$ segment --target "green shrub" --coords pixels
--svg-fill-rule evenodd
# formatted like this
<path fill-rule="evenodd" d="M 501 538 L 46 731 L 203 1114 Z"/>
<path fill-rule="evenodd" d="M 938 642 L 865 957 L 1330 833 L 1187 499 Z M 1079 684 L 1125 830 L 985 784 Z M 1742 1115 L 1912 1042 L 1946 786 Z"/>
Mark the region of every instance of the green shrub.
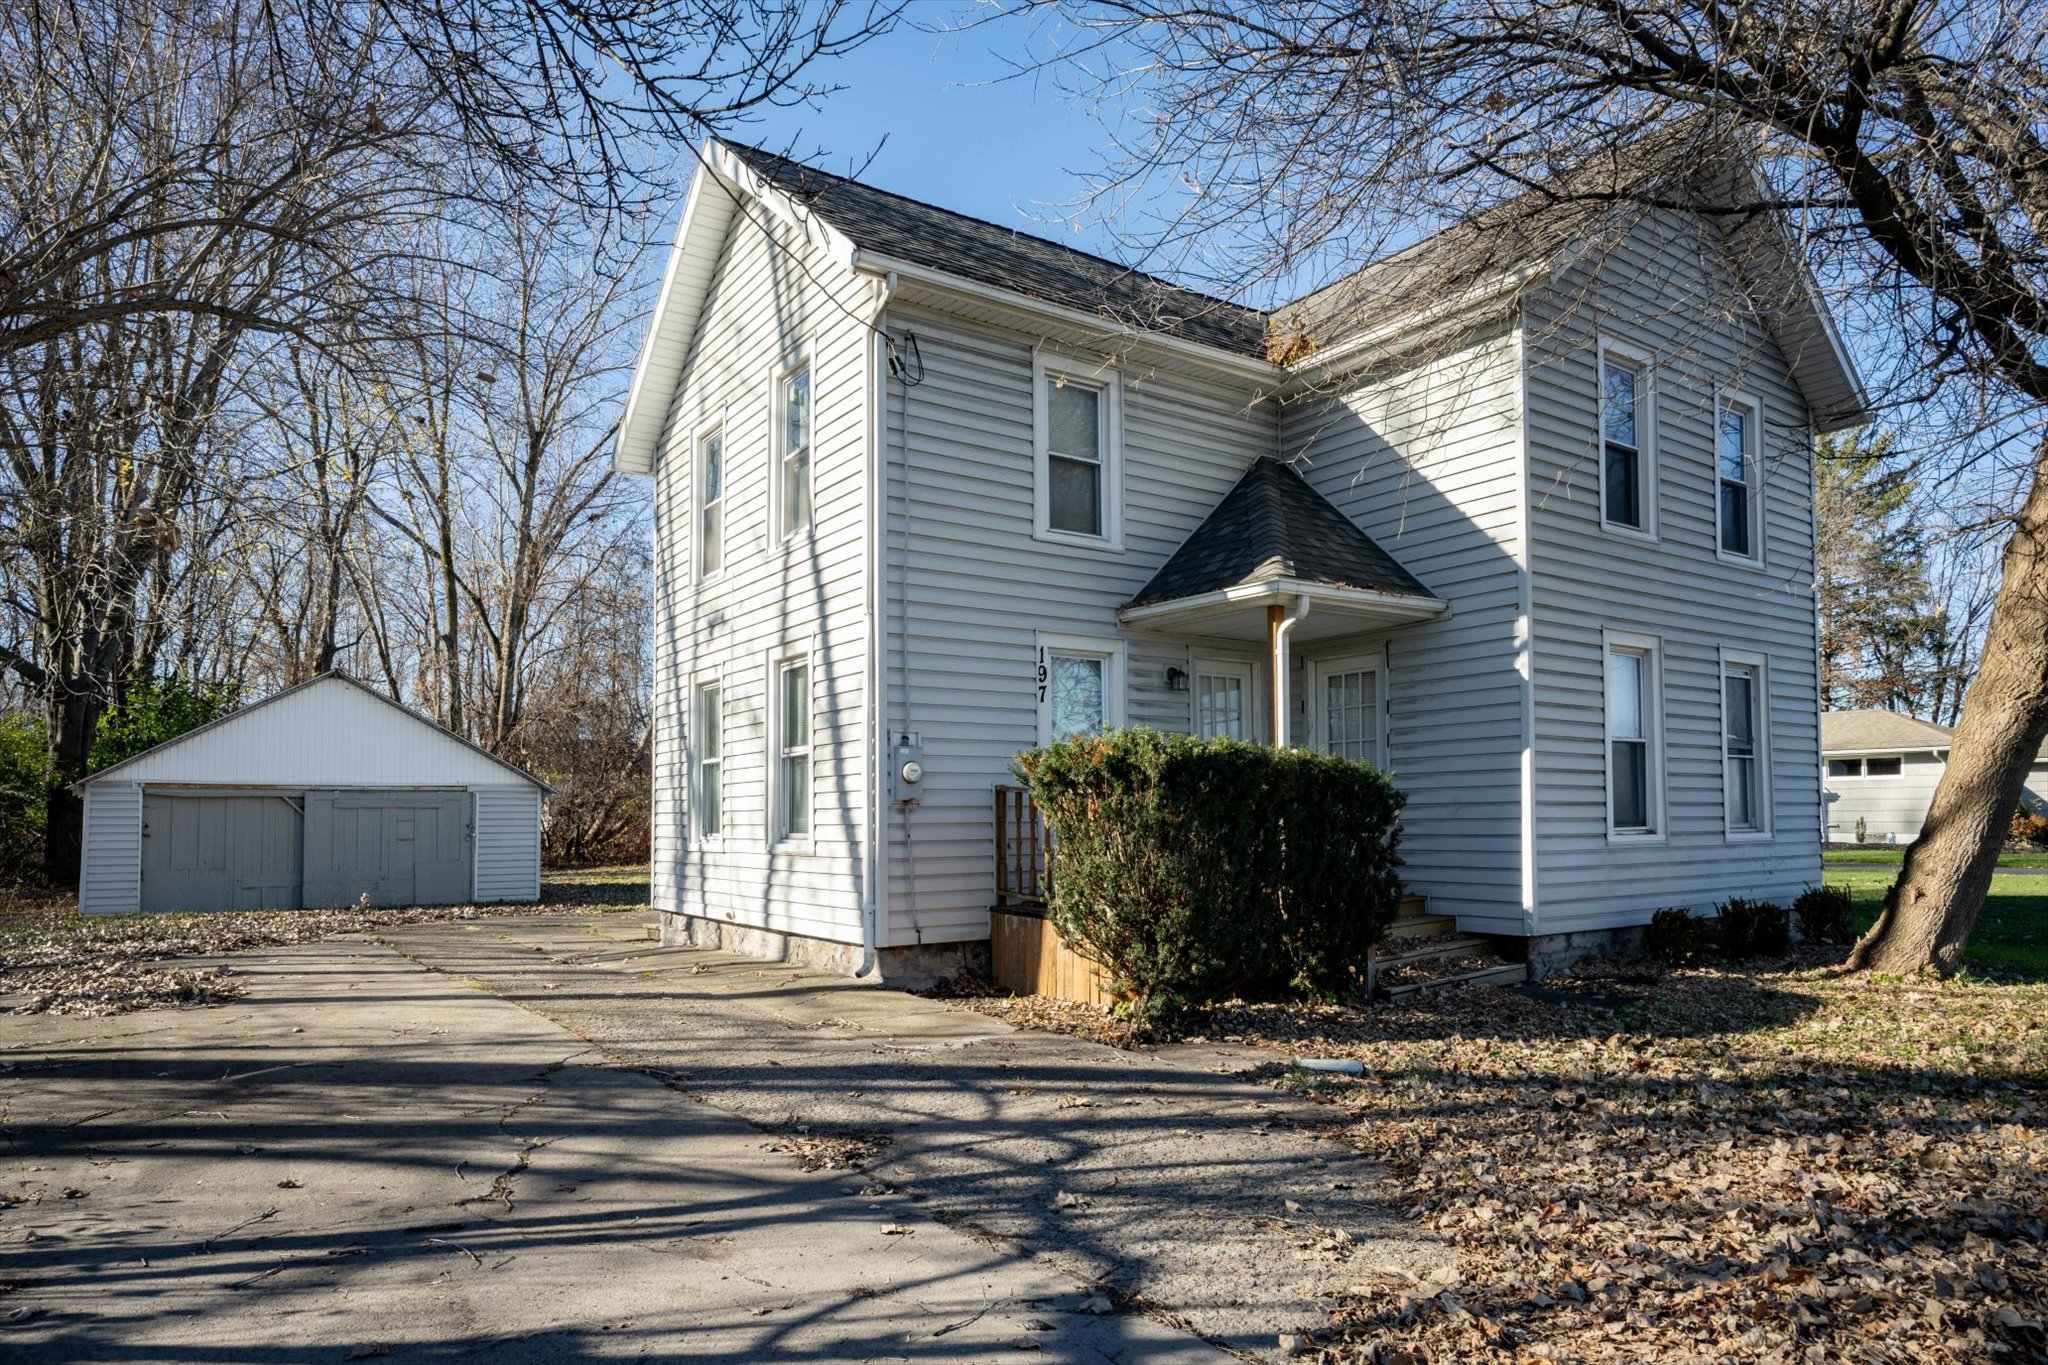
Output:
<path fill-rule="evenodd" d="M 1734 898 L 1718 906 L 1722 950 L 1729 958 L 1740 959 L 1783 954 L 1788 950 L 1790 942 L 1790 920 L 1785 908 L 1766 901 Z"/>
<path fill-rule="evenodd" d="M 1695 915 L 1683 907 L 1657 909 L 1645 931 L 1644 950 L 1647 956 L 1674 966 L 1682 966 L 1709 955 L 1718 948 L 1720 926 L 1714 919 Z"/>
<path fill-rule="evenodd" d="M 227 683 L 196 683 L 175 675 L 161 679 L 139 678 L 129 683 L 119 704 L 109 709 L 101 719 L 88 759 L 88 772 L 97 772 L 233 711 L 236 699 L 235 689 Z"/>
<path fill-rule="evenodd" d="M 42 864 L 43 839 L 47 816 L 47 797 L 51 779 L 46 725 L 40 716 L 25 710 L 0 711 L 0 886 L 21 882 Z"/>
<path fill-rule="evenodd" d="M 1127 729 L 1063 742 L 1019 755 L 1013 771 L 1030 789 L 1055 838 L 1050 915 L 1064 942 L 1103 965 L 1114 988 L 1144 1012 L 1160 1015 L 1246 989 L 1284 985 L 1329 998 L 1362 987 L 1367 955 L 1399 911 L 1397 819 L 1403 800 L 1382 774 L 1360 763 L 1306 751 Z"/>
<path fill-rule="evenodd" d="M 1812 943 L 1847 944 L 1853 935 L 1850 919 L 1853 897 L 1847 886 L 1821 885 L 1806 889 L 1793 901 L 1792 912 L 1802 941 Z"/>

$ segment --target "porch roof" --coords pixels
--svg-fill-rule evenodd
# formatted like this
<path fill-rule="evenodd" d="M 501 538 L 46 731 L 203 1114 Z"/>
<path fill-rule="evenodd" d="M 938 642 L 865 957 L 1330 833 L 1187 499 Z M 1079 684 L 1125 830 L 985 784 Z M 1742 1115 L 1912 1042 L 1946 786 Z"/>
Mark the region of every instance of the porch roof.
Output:
<path fill-rule="evenodd" d="M 1259 459 L 1120 614 L 1124 624 L 1234 638 L 1263 639 L 1266 631 L 1265 606 L 1313 607 L 1296 637 L 1350 633 L 1437 616 L 1447 606 L 1316 490 L 1290 464 L 1268 457 Z"/>

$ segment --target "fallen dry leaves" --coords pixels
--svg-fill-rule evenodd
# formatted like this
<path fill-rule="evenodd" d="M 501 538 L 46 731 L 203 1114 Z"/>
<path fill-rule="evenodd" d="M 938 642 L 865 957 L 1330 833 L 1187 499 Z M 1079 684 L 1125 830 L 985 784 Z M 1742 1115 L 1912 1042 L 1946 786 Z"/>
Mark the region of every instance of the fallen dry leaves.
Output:
<path fill-rule="evenodd" d="M 512 914 L 582 915 L 611 913 L 611 906 L 551 903 L 518 906 L 402 908 L 353 908 L 89 917 L 70 912 L 27 913 L 0 924 L 0 1005 L 18 1013 L 51 1013 L 99 1017 L 151 1009 L 193 1007 L 223 1003 L 244 993 L 231 968 L 182 969 L 163 966 L 163 959 L 217 956 L 244 950 L 307 943 L 386 926 Z"/>
<path fill-rule="evenodd" d="M 1541 991 L 1473 987 L 1367 1008 L 1237 1003 L 1182 1024 L 1179 1033 L 1271 1049 L 1281 1084 L 1342 1111 L 1341 1137 L 1384 1168 L 1384 1201 L 1457 1251 L 1457 1269 L 1432 1282 L 1368 1275 L 1332 1309 L 1330 1330 L 1297 1349 L 1328 1361 L 2035 1361 L 2048 1359 L 2048 1177 L 2048 985 L 1886 980 L 1847 974 L 1815 955 L 1755 971 L 1660 971 L 1637 964 L 1596 964 Z M 1028 1024 L 1130 1043 L 1133 1029 L 1087 1006 L 978 1000 L 963 1003 Z M 1357 1057 L 1363 1076 L 1313 1075 L 1284 1067 L 1284 1056 Z"/>

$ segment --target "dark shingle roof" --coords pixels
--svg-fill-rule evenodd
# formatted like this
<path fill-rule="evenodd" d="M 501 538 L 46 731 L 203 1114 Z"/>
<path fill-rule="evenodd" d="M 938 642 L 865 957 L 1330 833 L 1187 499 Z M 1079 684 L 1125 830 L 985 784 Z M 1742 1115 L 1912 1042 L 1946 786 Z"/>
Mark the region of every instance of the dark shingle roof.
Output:
<path fill-rule="evenodd" d="M 845 234 L 857 247 L 1042 300 L 1096 313 L 1110 320 L 1247 355 L 1264 356 L 1265 314 L 1233 303 L 1203 295 L 1109 260 L 841 177 L 765 151 L 729 143 L 725 146 L 738 160 Z"/>
<path fill-rule="evenodd" d="M 1273 578 L 1290 578 L 1313 583 L 1429 598 L 1428 590 L 1285 462 L 1269 457 L 1256 462 L 1127 607 L 1191 597 Z"/>

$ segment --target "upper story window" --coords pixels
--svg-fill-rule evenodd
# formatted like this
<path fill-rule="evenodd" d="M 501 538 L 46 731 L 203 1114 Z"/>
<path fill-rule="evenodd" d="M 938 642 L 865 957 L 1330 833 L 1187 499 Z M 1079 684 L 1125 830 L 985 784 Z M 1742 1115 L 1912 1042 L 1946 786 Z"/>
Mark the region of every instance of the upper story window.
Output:
<path fill-rule="evenodd" d="M 1752 559 L 1759 558 L 1761 544 L 1759 430 L 1758 408 L 1751 400 L 1733 397 L 1722 400 L 1717 431 L 1718 548 L 1724 555 Z"/>
<path fill-rule="evenodd" d="M 1606 647 L 1605 680 L 1605 716 L 1608 751 L 1608 806 L 1610 835 L 1653 836 L 1661 829 L 1656 642 L 1647 638 L 1609 636 Z"/>
<path fill-rule="evenodd" d="M 1603 523 L 1610 528 L 1647 535 L 1655 535 L 1654 470 L 1651 431 L 1652 421 L 1648 358 L 1604 342 L 1599 350 L 1601 481 L 1601 511 Z"/>
<path fill-rule="evenodd" d="M 786 539 L 810 527 L 812 519 L 811 479 L 813 426 L 812 417 L 812 370 L 808 361 L 783 375 L 778 384 L 777 419 L 777 446 L 779 461 L 777 484 L 781 536 Z"/>
<path fill-rule="evenodd" d="M 1121 383 L 1116 371 L 1064 366 L 1057 358 L 1040 355 L 1034 365 L 1035 487 L 1036 533 L 1040 538 L 1120 549 L 1122 516 Z"/>
<path fill-rule="evenodd" d="M 698 447 L 700 488 L 698 570 L 700 578 L 714 578 L 722 569 L 723 547 L 723 487 L 724 481 L 722 431 L 714 430 L 700 438 Z"/>

